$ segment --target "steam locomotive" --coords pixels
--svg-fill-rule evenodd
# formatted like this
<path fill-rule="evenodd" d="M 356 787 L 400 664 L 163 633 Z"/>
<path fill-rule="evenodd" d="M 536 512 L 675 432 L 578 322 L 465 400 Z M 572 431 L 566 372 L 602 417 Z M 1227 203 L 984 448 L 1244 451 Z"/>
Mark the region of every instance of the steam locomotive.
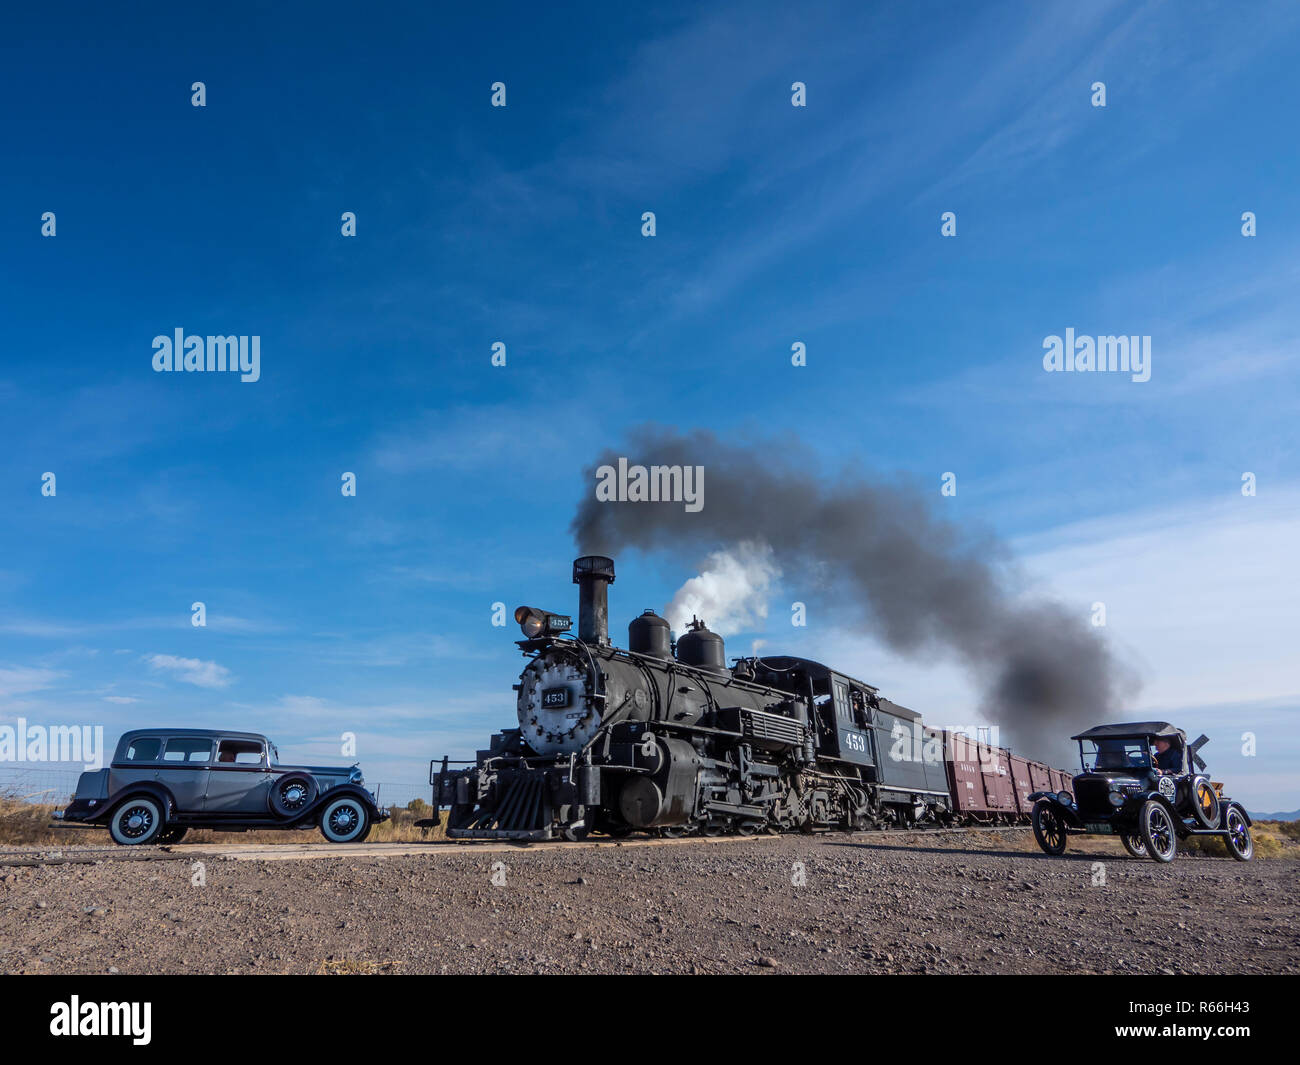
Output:
<path fill-rule="evenodd" d="M 433 761 L 430 773 L 434 808 L 449 808 L 447 832 L 451 838 L 580 839 L 592 831 L 620 837 L 638 829 L 672 835 L 878 827 L 1024 819 L 1032 789 L 1062 790 L 1069 776 L 961 735 L 927 728 L 918 713 L 885 699 L 874 687 L 812 660 L 788 656 L 740 658 L 728 669 L 722 638 L 697 620 L 674 642 L 668 623 L 649 609 L 629 624 L 627 649 L 614 647 L 608 635 L 608 585 L 615 581 L 614 562 L 605 556 L 584 556 L 573 563 L 573 581 L 580 588 L 577 638 L 570 617 L 524 606 L 514 613 L 525 638 L 517 643 L 528 661 L 516 685 L 518 727 L 498 732 L 472 762 Z"/>

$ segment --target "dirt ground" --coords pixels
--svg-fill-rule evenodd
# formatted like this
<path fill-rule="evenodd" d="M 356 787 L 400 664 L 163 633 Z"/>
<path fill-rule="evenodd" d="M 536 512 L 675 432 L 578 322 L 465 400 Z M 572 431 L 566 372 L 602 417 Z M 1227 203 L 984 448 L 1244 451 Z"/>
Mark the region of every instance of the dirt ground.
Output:
<path fill-rule="evenodd" d="M 782 973 L 1300 973 L 1300 860 L 1288 857 L 1243 864 L 1226 859 L 1184 856 L 1168 867 L 1129 858 L 1108 840 L 1085 840 L 1089 851 L 1051 859 L 1034 851 L 1026 833 L 982 833 L 926 837 L 878 833 L 633 846 L 531 846 L 492 851 L 441 843 L 427 853 L 269 861 L 231 859 L 182 844 L 172 850 L 186 860 L 0 868 L 0 973 Z"/>

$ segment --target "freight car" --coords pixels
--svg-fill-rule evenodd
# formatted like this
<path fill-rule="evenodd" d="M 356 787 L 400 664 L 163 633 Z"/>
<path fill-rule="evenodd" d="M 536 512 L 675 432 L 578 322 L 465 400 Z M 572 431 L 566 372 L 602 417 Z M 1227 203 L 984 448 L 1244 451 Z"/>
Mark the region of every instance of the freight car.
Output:
<path fill-rule="evenodd" d="M 1034 803 L 1029 799 L 1032 794 L 1048 791 L 1069 794 L 1072 786 L 1070 773 L 1014 754 L 1006 748 L 995 747 L 959 733 L 944 731 L 944 757 L 953 804 L 954 819 L 964 824 L 1029 823 Z"/>
<path fill-rule="evenodd" d="M 740 658 L 727 667 L 723 639 L 697 620 L 674 642 L 667 621 L 648 610 L 630 623 L 627 649 L 613 646 L 608 633 L 608 587 L 616 578 L 612 559 L 586 555 L 573 563 L 573 582 L 579 586 L 578 633 L 573 638 L 571 617 L 523 606 L 514 613 L 526 639 L 517 642 L 528 661 L 516 685 L 518 726 L 498 732 L 472 762 L 433 761 L 430 774 L 433 807 L 449 809 L 447 834 L 453 838 L 578 839 L 593 831 L 618 836 L 640 829 L 671 835 L 998 822 L 1028 818 L 1028 794 L 1043 782 L 1061 784 L 1061 773 L 957 734 L 925 727 L 920 714 L 885 698 L 875 687 L 820 663 L 792 656 Z"/>

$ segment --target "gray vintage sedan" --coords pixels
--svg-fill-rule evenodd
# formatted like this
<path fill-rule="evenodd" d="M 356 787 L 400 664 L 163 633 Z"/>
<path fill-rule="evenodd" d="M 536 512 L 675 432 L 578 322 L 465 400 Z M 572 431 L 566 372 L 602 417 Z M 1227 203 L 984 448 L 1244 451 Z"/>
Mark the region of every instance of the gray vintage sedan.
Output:
<path fill-rule="evenodd" d="M 230 831 L 319 828 L 327 840 L 340 843 L 364 841 L 372 826 L 388 817 L 365 786 L 360 767 L 318 767 L 281 765 L 275 745 L 261 734 L 191 729 L 159 728 L 130 731 L 121 736 L 109 768 L 81 773 L 72 803 L 60 814 L 64 821 L 106 826 L 116 844 L 131 845 L 178 842 L 191 827 Z"/>

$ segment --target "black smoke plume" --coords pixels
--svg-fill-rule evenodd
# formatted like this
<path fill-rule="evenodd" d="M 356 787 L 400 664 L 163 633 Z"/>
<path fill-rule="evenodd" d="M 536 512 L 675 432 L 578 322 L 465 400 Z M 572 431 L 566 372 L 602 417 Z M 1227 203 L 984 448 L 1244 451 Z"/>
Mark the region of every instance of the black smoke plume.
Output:
<path fill-rule="evenodd" d="M 707 431 L 684 432 L 648 425 L 632 431 L 626 449 L 606 452 L 587 472 L 586 491 L 571 528 L 580 552 L 615 555 L 629 548 L 685 554 L 759 541 L 771 546 L 789 584 L 816 588 L 822 606 L 856 615 L 890 648 L 915 659 L 931 654 L 956 659 L 970 669 L 982 692 L 981 717 L 1001 727 L 1001 741 L 1035 758 L 1063 757 L 1071 734 L 1114 715 L 1122 696 L 1131 698 L 1135 684 L 1080 607 L 1026 597 L 1012 560 L 990 536 L 976 536 L 942 519 L 917 489 L 852 472 L 829 478 L 788 442 L 758 441 L 742 446 L 724 443 Z M 616 466 L 621 453 L 630 464 L 704 466 L 704 507 L 695 514 L 671 503 L 601 502 L 594 497 L 595 470 L 605 464 Z"/>

